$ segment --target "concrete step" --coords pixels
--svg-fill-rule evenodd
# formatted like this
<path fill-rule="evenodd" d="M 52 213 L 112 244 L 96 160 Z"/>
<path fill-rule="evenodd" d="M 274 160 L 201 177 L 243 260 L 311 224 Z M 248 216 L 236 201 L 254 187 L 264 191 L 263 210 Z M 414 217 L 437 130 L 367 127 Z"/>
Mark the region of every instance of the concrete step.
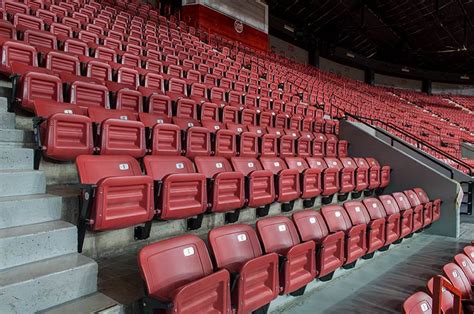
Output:
<path fill-rule="evenodd" d="M 35 195 L 17 196 L 0 198 L 0 229 L 45 222 L 55 220 L 59 220 L 61 217 L 61 197 L 45 194 L 39 194 Z"/>
<path fill-rule="evenodd" d="M 37 194 L 41 194 L 45 193 L 46 181 L 44 173 L 42 171 L 26 170 L 0 170 L 0 197 L 9 196 L 22 195 Z"/>
<path fill-rule="evenodd" d="M 77 249 L 77 227 L 64 221 L 57 220 L 55 221 L 45 222 L 36 224 L 0 229 L 0 269 L 3 269 L 37 261 L 75 252 Z"/>
<path fill-rule="evenodd" d="M 0 113 L 4 113 L 7 112 L 7 98 L 5 97 L 0 97 Z"/>
<path fill-rule="evenodd" d="M 0 147 L 0 170 L 12 169 L 25 170 L 33 170 L 33 156 L 34 152 L 32 149 L 24 148 L 12 148 Z"/>
<path fill-rule="evenodd" d="M 61 314 L 65 313 L 86 314 L 92 313 L 111 314 L 116 314 L 123 313 L 123 307 L 111 298 L 99 292 L 65 303 L 43 311 L 39 312 L 39 314 Z"/>
<path fill-rule="evenodd" d="M 4 112 L 0 112 L 0 129 L 15 129 L 15 114 L 13 113 Z"/>
<path fill-rule="evenodd" d="M 32 313 L 52 307 L 96 292 L 97 282 L 97 264 L 93 260 L 78 253 L 74 253 L 57 257 L 15 267 L 0 271 L 0 313 Z"/>
<path fill-rule="evenodd" d="M 9 143 L 33 143 L 34 138 L 33 137 L 33 133 L 34 132 L 30 131 L 11 129 L 0 129 L 0 144 Z"/>

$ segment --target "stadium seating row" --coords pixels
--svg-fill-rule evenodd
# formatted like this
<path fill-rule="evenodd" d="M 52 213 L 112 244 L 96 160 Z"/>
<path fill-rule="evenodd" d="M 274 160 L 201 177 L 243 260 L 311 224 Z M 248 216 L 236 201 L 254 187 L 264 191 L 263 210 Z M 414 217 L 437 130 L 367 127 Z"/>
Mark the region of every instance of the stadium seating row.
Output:
<path fill-rule="evenodd" d="M 460 310 L 462 309 L 464 313 L 472 313 L 474 309 L 474 242 L 470 245 L 465 247 L 463 251 L 455 256 L 454 261 L 443 266 L 444 277 L 441 275 L 443 281 L 453 285 L 460 298 L 460 304 L 456 304 L 456 299 L 451 291 L 442 286 L 440 297 L 436 296 L 434 285 L 435 277 L 431 278 L 427 283 L 426 287 L 428 292 L 419 291 L 407 298 L 403 304 L 403 313 L 410 314 L 416 314 L 429 313 L 433 312 L 434 300 L 436 297 L 442 313 L 457 313 L 455 307 Z"/>
<path fill-rule="evenodd" d="M 147 295 L 143 304 L 150 310 L 158 308 L 179 311 L 193 310 L 198 312 L 215 311 L 226 313 L 232 308 L 238 313 L 247 313 L 264 308 L 268 308 L 270 302 L 280 294 L 302 295 L 307 284 L 315 278 L 329 280 L 336 269 L 342 266 L 353 267 L 358 259 L 366 255 L 370 255 L 417 230 L 417 218 L 410 217 L 414 207 L 399 211 L 399 199 L 403 197 L 407 203 L 411 195 L 417 195 L 416 191 L 426 196 L 421 189 L 413 190 L 356 201 L 345 202 L 343 206 L 339 205 L 324 206 L 319 210 L 305 210 L 294 213 L 291 219 L 282 216 L 263 218 L 256 221 L 256 232 L 252 227 L 243 224 L 229 225 L 213 229 L 208 233 L 209 252 L 204 241 L 194 235 L 185 235 L 165 240 L 146 246 L 139 252 L 138 261 L 141 273 L 145 283 Z M 425 204 L 425 212 L 430 207 L 433 202 L 429 201 Z M 431 224 L 425 220 L 422 225 Z M 215 265 L 211 261 L 211 251 Z M 170 263 L 161 263 L 164 259 Z M 202 294 L 210 297 L 203 298 Z"/>

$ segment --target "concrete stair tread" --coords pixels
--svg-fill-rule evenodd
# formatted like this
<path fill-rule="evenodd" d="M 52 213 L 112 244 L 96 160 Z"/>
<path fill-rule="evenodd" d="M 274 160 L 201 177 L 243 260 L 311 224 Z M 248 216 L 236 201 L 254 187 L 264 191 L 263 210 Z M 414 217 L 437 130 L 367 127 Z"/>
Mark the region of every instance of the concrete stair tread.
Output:
<path fill-rule="evenodd" d="M 23 143 L 27 142 L 32 143 L 33 141 L 33 133 L 32 131 L 28 131 L 16 129 L 0 129 L 0 142 L 19 142 Z"/>
<path fill-rule="evenodd" d="M 70 313 L 81 314 L 103 312 L 114 312 L 113 309 L 115 307 L 121 307 L 121 305 L 117 302 L 111 298 L 99 292 L 77 299 L 68 302 L 40 312 L 42 314 L 55 314 Z"/>
<path fill-rule="evenodd" d="M 1 202 L 20 201 L 24 201 L 41 199 L 48 198 L 58 198 L 58 196 L 50 194 L 33 194 L 29 195 L 11 196 L 0 197 L 0 204 Z"/>
<path fill-rule="evenodd" d="M 63 221 L 59 220 L 44 222 L 40 223 L 14 227 L 0 229 L 0 239 L 18 237 L 33 234 L 47 233 L 63 229 L 76 228 L 73 224 Z"/>
<path fill-rule="evenodd" d="M 44 172 L 40 171 L 20 169 L 10 169 L 6 170 L 0 170 L 0 197 L 19 195 L 44 194 L 46 189 L 46 180 Z"/>
<path fill-rule="evenodd" d="M 96 264 L 95 261 L 79 253 L 73 253 L 38 261 L 10 268 L 4 270 L 0 270 L 0 287 L 11 285 L 32 280 L 53 273 L 58 273 L 66 271 L 72 268 L 83 267 L 92 264 Z"/>

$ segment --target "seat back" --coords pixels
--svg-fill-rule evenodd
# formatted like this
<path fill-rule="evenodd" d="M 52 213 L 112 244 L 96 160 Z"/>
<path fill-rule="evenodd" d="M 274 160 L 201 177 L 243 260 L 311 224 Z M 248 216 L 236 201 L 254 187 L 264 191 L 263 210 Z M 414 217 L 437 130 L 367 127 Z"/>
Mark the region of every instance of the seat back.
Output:
<path fill-rule="evenodd" d="M 239 272 L 244 263 L 254 258 L 262 255 L 262 250 L 255 230 L 248 225 L 242 224 L 236 224 L 215 228 L 210 231 L 208 235 L 209 242 L 218 268 L 225 268 L 232 272 Z"/>
<path fill-rule="evenodd" d="M 177 156 L 181 154 L 182 150 L 181 136 L 181 132 L 180 127 L 174 124 L 164 123 L 159 123 L 154 125 L 153 129 L 152 140 L 152 155 L 171 156 Z"/>
<path fill-rule="evenodd" d="M 353 225 L 365 224 L 369 223 L 371 219 L 366 207 L 365 207 L 363 203 L 359 201 L 347 201 L 344 203 L 344 207 L 351 220 Z"/>
<path fill-rule="evenodd" d="M 309 168 L 309 167 L 305 159 L 301 157 L 287 157 L 286 156 L 285 161 L 289 169 L 297 169 L 300 173 Z"/>
<path fill-rule="evenodd" d="M 151 176 L 155 181 L 163 180 L 164 177 L 170 174 L 181 173 L 195 173 L 196 171 L 192 162 L 192 161 L 185 157 L 181 156 L 146 156 L 144 159 L 144 164 L 146 171 L 147 175 Z"/>
<path fill-rule="evenodd" d="M 134 112 L 143 112 L 143 98 L 142 94 L 138 91 L 126 88 L 124 89 L 120 89 L 116 94 L 116 109 L 121 110 L 128 110 Z"/>
<path fill-rule="evenodd" d="M 278 174 L 281 170 L 288 169 L 288 168 L 284 160 L 281 159 L 276 157 L 262 157 L 261 156 L 260 161 L 264 169 L 270 171 L 274 174 Z"/>
<path fill-rule="evenodd" d="M 324 218 L 327 224 L 328 228 L 331 233 L 339 231 L 345 231 L 349 230 L 352 226 L 351 220 L 347 213 L 345 209 L 339 205 L 329 205 L 327 206 L 323 206 L 320 211 Z"/>
<path fill-rule="evenodd" d="M 154 243 L 141 249 L 138 255 L 138 262 L 142 278 L 144 279 L 148 294 L 164 300 L 169 300 L 172 293 L 178 288 L 186 284 L 211 274 L 213 270 L 211 260 L 204 241 L 197 236 L 188 234 Z"/>
<path fill-rule="evenodd" d="M 263 244 L 264 250 L 267 253 L 274 252 L 279 254 L 283 254 L 290 248 L 300 243 L 300 240 L 295 225 L 289 218 L 281 216 L 275 216 L 257 220 L 256 226 L 259 236 Z"/>
<path fill-rule="evenodd" d="M 419 314 L 432 313 L 433 307 L 433 301 L 431 297 L 427 293 L 419 291 L 413 294 L 405 300 L 402 307 L 404 314 Z"/>
<path fill-rule="evenodd" d="M 234 172 L 230 163 L 227 159 L 223 157 L 219 157 L 197 156 L 194 161 L 198 172 L 204 174 L 207 178 L 211 178 L 215 175 L 222 172 Z"/>
<path fill-rule="evenodd" d="M 197 104 L 194 100 L 190 99 L 181 98 L 177 100 L 176 111 L 176 116 L 180 118 L 186 118 L 194 120 L 196 120 L 198 116 L 197 112 L 198 108 Z"/>
<path fill-rule="evenodd" d="M 319 242 L 325 238 L 329 234 L 328 228 L 321 213 L 319 211 L 311 210 L 305 210 L 303 211 L 299 211 L 293 214 L 292 218 L 296 226 L 302 241 L 306 241 L 313 240 Z"/>
<path fill-rule="evenodd" d="M 404 192 L 408 199 L 411 206 L 414 207 L 420 205 L 422 204 L 418 198 L 417 194 L 412 190 L 405 190 Z"/>
<path fill-rule="evenodd" d="M 400 192 L 396 192 L 392 194 L 393 198 L 395 199 L 400 210 L 404 210 L 411 209 L 411 206 L 409 201 L 407 197 L 404 193 Z"/>
<path fill-rule="evenodd" d="M 400 210 L 396 201 L 393 196 L 389 195 L 383 195 L 379 196 L 379 200 L 380 200 L 387 215 L 392 215 L 398 213 L 399 213 Z"/>
<path fill-rule="evenodd" d="M 46 68 L 52 71 L 57 72 L 64 72 L 76 75 L 80 75 L 80 63 L 78 57 L 73 55 L 70 55 L 56 51 L 49 51 L 46 56 Z"/>
<path fill-rule="evenodd" d="M 371 198 L 367 198 L 363 200 L 363 203 L 367 209 L 371 219 L 373 220 L 382 218 L 386 218 L 386 213 L 382 204 L 381 201 L 376 198 L 372 197 Z"/>
<path fill-rule="evenodd" d="M 246 176 L 253 171 L 259 170 L 263 170 L 263 168 L 260 163 L 256 158 L 252 157 L 231 157 L 231 162 L 234 169 L 236 171 L 240 172 Z"/>
<path fill-rule="evenodd" d="M 448 263 L 443 267 L 443 271 L 451 283 L 457 288 L 461 291 L 462 297 L 464 299 L 472 299 L 472 293 L 471 284 L 469 280 L 464 273 L 461 267 L 460 267 L 454 263 Z"/>
<path fill-rule="evenodd" d="M 426 203 L 430 202 L 430 200 L 426 192 L 421 188 L 414 188 L 413 190 L 416 194 L 421 203 L 425 204 Z"/>
<path fill-rule="evenodd" d="M 49 100 L 57 102 L 63 102 L 63 97 L 62 82 L 60 78 L 56 76 L 43 73 L 32 72 L 28 72 L 22 76 L 21 83 L 20 92 L 21 90 L 22 105 L 23 105 L 29 108 L 33 106 L 27 103 L 37 99 Z"/>
<path fill-rule="evenodd" d="M 76 164 L 81 184 L 97 184 L 102 179 L 109 177 L 132 176 L 142 176 L 142 172 L 139 163 L 135 158 L 128 156 L 109 156 L 87 155 L 82 155 L 77 157 Z"/>
<path fill-rule="evenodd" d="M 79 105 L 79 106 L 92 107 L 110 108 L 109 96 L 109 92 L 106 86 L 98 84 L 81 81 L 76 81 L 71 84 L 70 92 L 71 94 L 70 99 L 71 103 Z"/>
<path fill-rule="evenodd" d="M 453 294 L 443 287 L 442 290 L 441 303 L 441 307 L 442 313 L 451 313 L 452 310 L 454 305 L 454 298 Z M 430 295 L 434 296 L 434 277 L 433 277 L 428 280 L 427 285 L 426 285 Z M 443 277 L 445 280 L 450 281 L 444 277 Z"/>
<path fill-rule="evenodd" d="M 468 280 L 471 285 L 474 285 L 474 264 L 470 259 L 470 258 L 463 253 L 458 253 L 454 258 L 455 262 L 463 271 Z"/>

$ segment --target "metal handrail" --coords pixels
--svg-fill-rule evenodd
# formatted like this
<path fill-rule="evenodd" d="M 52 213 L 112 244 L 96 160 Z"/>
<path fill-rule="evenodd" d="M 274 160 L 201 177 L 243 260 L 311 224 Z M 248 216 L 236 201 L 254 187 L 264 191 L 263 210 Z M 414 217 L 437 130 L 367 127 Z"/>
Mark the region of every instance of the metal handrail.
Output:
<path fill-rule="evenodd" d="M 460 166 L 468 170 L 468 175 L 473 176 L 474 172 L 470 165 L 445 152 L 421 139 L 414 135 L 404 130 L 393 124 L 374 118 L 365 117 L 360 115 L 355 115 L 347 112 L 343 109 L 334 104 L 332 100 L 336 97 L 341 100 L 348 103 L 352 106 L 357 107 L 345 99 L 344 99 L 334 94 L 331 94 L 329 103 L 331 107 L 328 113 L 332 114 L 332 107 L 337 109 L 336 115 L 343 112 L 344 116 L 350 117 L 372 128 L 375 126 L 364 121 L 364 119 L 373 122 L 377 122 L 386 127 L 394 130 L 415 141 L 418 147 L 423 146 L 453 161 Z M 445 169 L 450 169 L 450 167 L 443 162 L 427 154 L 429 159 Z M 413 145 L 407 145 L 403 142 L 401 142 L 393 135 L 387 132 L 382 132 L 388 136 L 392 139 L 404 144 L 406 146 L 411 148 Z"/>
<path fill-rule="evenodd" d="M 442 314 L 442 308 L 443 288 L 449 291 L 454 296 L 452 314 L 461 314 L 462 308 L 462 295 L 460 290 L 453 285 L 447 280 L 443 277 L 439 275 L 434 277 L 433 288 L 433 314 Z"/>

